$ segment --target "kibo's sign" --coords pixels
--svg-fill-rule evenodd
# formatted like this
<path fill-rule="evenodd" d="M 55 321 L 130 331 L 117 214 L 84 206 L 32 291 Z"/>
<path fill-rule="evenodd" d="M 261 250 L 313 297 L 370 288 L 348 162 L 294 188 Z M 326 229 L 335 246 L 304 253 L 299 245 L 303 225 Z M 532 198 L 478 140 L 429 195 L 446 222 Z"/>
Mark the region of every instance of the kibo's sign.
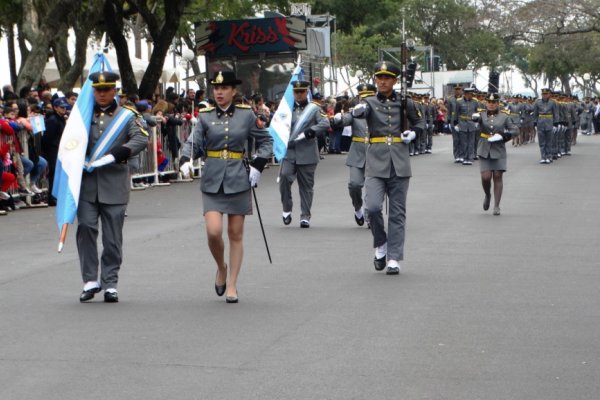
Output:
<path fill-rule="evenodd" d="M 304 19 L 299 17 L 279 17 L 269 18 L 202 22 L 195 24 L 196 49 L 198 53 L 210 56 L 221 56 L 244 55 L 262 53 L 288 52 L 306 49 L 306 23 Z"/>

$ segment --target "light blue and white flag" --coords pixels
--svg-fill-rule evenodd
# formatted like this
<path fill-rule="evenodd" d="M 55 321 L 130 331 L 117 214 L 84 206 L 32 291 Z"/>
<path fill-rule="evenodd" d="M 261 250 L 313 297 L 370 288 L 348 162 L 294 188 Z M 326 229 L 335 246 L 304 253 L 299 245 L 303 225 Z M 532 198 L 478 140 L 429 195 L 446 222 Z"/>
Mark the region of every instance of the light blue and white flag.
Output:
<path fill-rule="evenodd" d="M 269 127 L 269 132 L 273 139 L 273 151 L 276 158 L 280 161 L 285 157 L 287 151 L 287 147 L 290 137 L 292 122 L 292 116 L 294 101 L 292 82 L 302 79 L 303 70 L 298 64 L 293 71 L 292 76 L 276 111 L 274 114 Z"/>
<path fill-rule="evenodd" d="M 52 194 L 57 199 L 56 210 L 56 222 L 61 233 L 61 243 L 59 243 L 59 252 L 62 248 L 62 242 L 66 233 L 66 224 L 73 224 L 77 213 L 81 182 L 85 159 L 94 104 L 94 95 L 91 81 L 87 78 L 67 121 L 60 143 L 57 160 Z M 103 53 L 98 53 L 89 71 L 90 74 L 101 71 L 113 71 Z"/>

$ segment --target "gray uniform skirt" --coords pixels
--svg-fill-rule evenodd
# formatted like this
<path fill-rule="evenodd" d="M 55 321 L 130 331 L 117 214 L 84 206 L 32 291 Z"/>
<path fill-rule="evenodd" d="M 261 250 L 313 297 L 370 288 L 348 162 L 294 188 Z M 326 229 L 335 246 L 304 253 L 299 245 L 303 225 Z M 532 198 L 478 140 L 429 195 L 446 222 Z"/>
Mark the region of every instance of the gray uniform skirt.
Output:
<path fill-rule="evenodd" d="M 224 214 L 241 215 L 252 215 L 252 204 L 251 189 L 243 192 L 228 194 L 223 193 L 223 187 L 221 186 L 218 193 L 208 193 L 202 192 L 203 206 L 203 210 L 204 214 L 210 211 L 217 211 Z"/>
<path fill-rule="evenodd" d="M 486 158 L 479 156 L 480 172 L 489 171 L 506 171 L 507 163 L 507 158 L 502 158 L 496 159 Z"/>

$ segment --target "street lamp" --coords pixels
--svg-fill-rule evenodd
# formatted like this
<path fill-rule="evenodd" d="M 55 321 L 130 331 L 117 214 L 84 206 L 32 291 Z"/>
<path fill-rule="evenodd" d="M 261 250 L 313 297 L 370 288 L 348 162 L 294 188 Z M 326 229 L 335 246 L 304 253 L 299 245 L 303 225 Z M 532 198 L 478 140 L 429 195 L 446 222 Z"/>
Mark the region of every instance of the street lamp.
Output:
<path fill-rule="evenodd" d="M 586 72 L 583 76 L 584 84 L 584 97 L 586 97 L 589 95 L 588 91 L 588 87 L 589 81 L 591 77 L 590 73 Z"/>
<path fill-rule="evenodd" d="M 195 58 L 195 54 L 192 50 L 188 49 L 186 49 L 182 51 L 182 61 L 185 61 L 186 75 L 186 94 L 189 89 L 189 76 L 190 62 L 194 60 Z"/>

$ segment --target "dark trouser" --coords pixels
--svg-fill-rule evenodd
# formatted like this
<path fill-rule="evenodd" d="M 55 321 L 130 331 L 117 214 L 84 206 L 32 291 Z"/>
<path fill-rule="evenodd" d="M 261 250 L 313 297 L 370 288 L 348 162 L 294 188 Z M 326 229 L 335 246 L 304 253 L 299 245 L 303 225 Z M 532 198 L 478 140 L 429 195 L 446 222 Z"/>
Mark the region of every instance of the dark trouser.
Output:
<path fill-rule="evenodd" d="M 403 260 L 404 256 L 406 207 L 407 194 L 409 186 L 409 177 L 402 177 L 394 176 L 389 178 L 383 178 L 367 177 L 365 182 L 366 200 L 373 239 L 373 247 L 377 247 L 382 245 L 387 242 L 387 256 L 388 260 Z M 388 234 L 386 235 L 382 210 L 384 199 L 386 192 L 389 200 L 388 229 Z"/>
<path fill-rule="evenodd" d="M 433 138 L 432 140 L 433 134 L 433 125 L 431 125 L 427 128 L 426 132 L 425 145 L 425 150 L 431 150 L 432 148 L 432 144 Z"/>
<path fill-rule="evenodd" d="M 553 127 L 547 128 L 538 128 L 538 141 L 541 155 L 541 159 L 551 159 L 552 155 L 551 146 L 551 142 L 553 134 Z"/>
<path fill-rule="evenodd" d="M 102 289 L 117 288 L 118 274 L 122 261 L 122 246 L 123 238 L 122 233 L 126 208 L 126 204 L 111 205 L 84 201 L 80 200 L 77 211 L 78 225 L 76 236 L 77 245 L 83 282 L 98 281 L 98 251 L 97 247 L 98 225 L 98 220 L 100 216 L 102 227 L 102 243 L 103 249 L 100 262 L 101 276 L 101 285 Z"/>
<path fill-rule="evenodd" d="M 284 212 L 291 212 L 293 205 L 291 187 L 295 179 L 298 178 L 298 182 L 301 204 L 301 219 L 310 220 L 312 203 L 314 190 L 314 175 L 316 170 L 317 164 L 313 164 L 299 165 L 284 158 L 281 165 L 280 182 L 280 188 L 281 200 Z"/>
<path fill-rule="evenodd" d="M 359 211 L 363 205 L 362 193 L 362 189 L 364 185 L 365 179 L 365 169 L 363 168 L 349 166 L 350 172 L 348 186 L 349 194 L 355 211 Z"/>
<path fill-rule="evenodd" d="M 474 132 L 470 132 L 460 131 L 461 149 L 460 158 L 463 158 L 465 160 L 472 160 L 474 152 Z"/>
<path fill-rule="evenodd" d="M 452 135 L 453 143 L 453 153 L 454 159 L 457 159 L 461 157 L 462 148 L 461 147 L 460 132 L 455 129 L 454 126 L 450 125 L 449 129 L 450 129 Z"/>

